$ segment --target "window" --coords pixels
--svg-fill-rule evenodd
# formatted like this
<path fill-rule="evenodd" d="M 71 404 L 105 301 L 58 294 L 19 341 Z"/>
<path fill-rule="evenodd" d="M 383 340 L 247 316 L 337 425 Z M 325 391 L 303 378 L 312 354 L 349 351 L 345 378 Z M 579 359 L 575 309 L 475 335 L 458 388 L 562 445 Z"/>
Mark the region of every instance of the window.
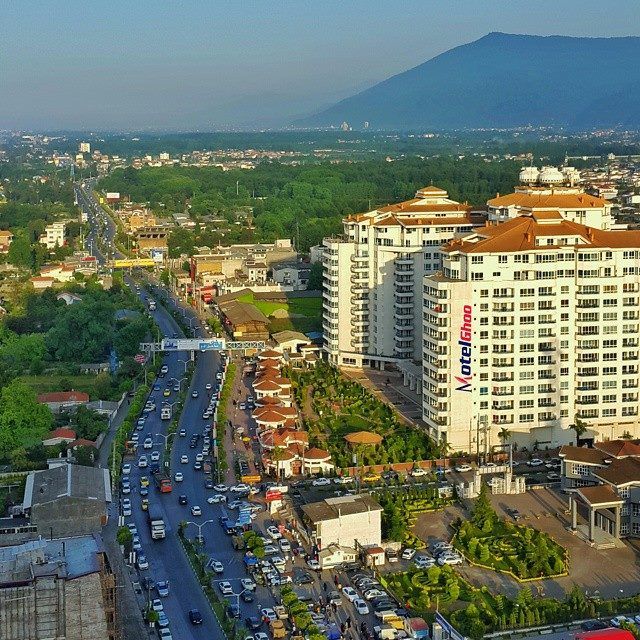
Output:
<path fill-rule="evenodd" d="M 522 423 L 528 423 L 533 422 L 534 418 L 534 416 L 531 412 L 531 414 L 523 414 L 519 415 L 519 422 Z"/>
<path fill-rule="evenodd" d="M 620 487 L 618 490 L 618 496 L 624 499 L 628 499 L 630 494 L 630 488 L 628 487 Z"/>
<path fill-rule="evenodd" d="M 482 264 L 483 262 L 483 256 L 479 256 L 475 255 L 473 256 L 472 257 L 472 264 Z"/>
<path fill-rule="evenodd" d="M 581 476 L 586 476 L 590 475 L 590 471 L 588 465 L 580 463 L 571 463 L 571 474 Z"/>
<path fill-rule="evenodd" d="M 498 262 L 501 264 L 506 264 L 508 260 L 508 257 L 505 255 L 500 255 L 498 259 Z"/>

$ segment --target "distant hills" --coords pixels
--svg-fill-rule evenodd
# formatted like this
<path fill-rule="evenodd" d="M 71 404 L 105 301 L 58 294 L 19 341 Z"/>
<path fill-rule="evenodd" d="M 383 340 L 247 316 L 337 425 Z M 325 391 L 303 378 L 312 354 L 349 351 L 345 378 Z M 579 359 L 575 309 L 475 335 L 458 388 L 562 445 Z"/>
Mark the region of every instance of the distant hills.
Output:
<path fill-rule="evenodd" d="M 498 33 L 491 33 L 476 41 L 454 48 L 416 67 L 392 77 L 325 110 L 297 122 L 297 126 L 312 127 L 340 126 L 345 121 L 358 130 L 366 120 L 372 129 L 413 130 L 477 128 L 506 128 L 522 126 L 559 126 L 575 129 L 587 129 L 620 125 L 631 128 L 640 126 L 640 37 L 601 38 L 547 37 Z"/>

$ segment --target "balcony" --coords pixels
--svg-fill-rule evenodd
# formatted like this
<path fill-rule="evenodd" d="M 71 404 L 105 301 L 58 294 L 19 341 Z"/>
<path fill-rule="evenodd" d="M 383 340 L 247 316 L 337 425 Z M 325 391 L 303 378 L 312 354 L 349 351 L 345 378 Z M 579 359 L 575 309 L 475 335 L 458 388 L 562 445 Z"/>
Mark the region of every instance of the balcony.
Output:
<path fill-rule="evenodd" d="M 394 348 L 394 352 L 400 357 L 407 357 L 412 354 L 414 350 L 413 346 L 406 346 L 396 345 Z"/>
<path fill-rule="evenodd" d="M 368 326 L 370 321 L 366 318 L 362 318 L 358 319 L 356 318 L 352 318 L 351 321 L 351 326 L 353 327 L 357 327 Z"/>
<path fill-rule="evenodd" d="M 393 313 L 395 319 L 401 319 L 409 317 L 413 317 L 413 304 L 408 305 L 395 305 L 394 308 L 394 315 Z M 437 337 L 437 332 L 433 332 L 436 334 L 432 337 Z"/>
<path fill-rule="evenodd" d="M 369 341 L 368 343 L 368 339 L 362 338 L 353 338 L 350 343 L 353 348 L 359 348 L 363 349 L 368 347 Z"/>
<path fill-rule="evenodd" d="M 492 410 L 499 411 L 513 411 L 514 407 L 513 406 L 513 402 L 510 402 L 510 403 L 503 405 L 495 403 L 492 406 Z"/>
<path fill-rule="evenodd" d="M 492 382 L 498 382 L 496 383 L 505 382 L 513 382 L 514 380 L 514 374 L 512 373 L 502 373 L 498 374 L 494 375 L 491 379 Z"/>
<path fill-rule="evenodd" d="M 413 257 L 409 254 L 407 255 L 395 257 L 394 264 L 398 266 L 413 266 L 414 262 Z"/>
<path fill-rule="evenodd" d="M 364 274 L 355 274 L 351 275 L 350 280 L 352 284 L 364 284 L 368 283 L 369 279 L 367 274 L 366 273 Z"/>
<path fill-rule="evenodd" d="M 368 286 L 365 284 L 352 284 L 350 290 L 352 294 L 363 294 L 368 292 L 369 290 Z"/>
<path fill-rule="evenodd" d="M 414 305 L 413 301 L 413 297 L 412 295 L 408 297 L 404 296 L 400 297 L 396 295 L 394 305 L 395 308 L 400 309 L 406 309 L 408 308 L 413 309 Z"/>
<path fill-rule="evenodd" d="M 355 327 L 350 330 L 351 335 L 355 338 L 361 338 L 368 337 L 369 333 L 368 329 L 361 327 L 359 328 Z"/>
<path fill-rule="evenodd" d="M 408 321 L 395 321 L 394 324 L 394 329 L 396 332 L 409 330 L 413 332 L 414 328 L 413 322 L 412 321 L 406 322 Z"/>
<path fill-rule="evenodd" d="M 396 264 L 394 267 L 394 276 L 413 276 L 415 271 L 412 264 L 410 267 Z"/>
<path fill-rule="evenodd" d="M 352 316 L 368 316 L 369 312 L 369 308 L 368 305 L 366 306 L 353 305 L 351 308 L 351 312 Z"/>
<path fill-rule="evenodd" d="M 539 417 L 539 421 L 542 422 L 549 422 L 557 420 L 557 415 L 555 414 L 548 414 L 548 415 L 541 417 Z"/>
<path fill-rule="evenodd" d="M 369 259 L 369 256 L 366 256 L 354 254 L 350 257 L 351 262 L 360 264 L 363 263 L 368 263 Z"/>

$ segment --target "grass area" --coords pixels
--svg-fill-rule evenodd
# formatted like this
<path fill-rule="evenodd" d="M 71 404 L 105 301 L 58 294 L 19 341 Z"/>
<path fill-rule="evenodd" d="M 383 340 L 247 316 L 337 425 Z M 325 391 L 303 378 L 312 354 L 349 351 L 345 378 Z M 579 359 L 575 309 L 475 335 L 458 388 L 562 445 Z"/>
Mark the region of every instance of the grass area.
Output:
<path fill-rule="evenodd" d="M 52 392 L 58 392 L 64 389 L 72 389 L 76 391 L 86 392 L 92 400 L 102 399 L 103 400 L 118 399 L 119 395 L 116 388 L 115 393 L 116 398 L 113 398 L 114 391 L 109 383 L 108 377 L 101 375 L 75 375 L 54 374 L 50 375 L 24 375 L 17 378 L 21 381 L 29 385 L 38 394 Z"/>
<path fill-rule="evenodd" d="M 261 300 L 255 300 L 253 292 L 239 297 L 238 301 L 253 305 L 266 316 L 270 317 L 275 311 L 284 310 L 291 315 L 286 318 L 271 318 L 271 324 L 270 329 L 272 333 L 285 330 L 291 330 L 307 332 L 320 330 L 322 322 L 322 300 L 321 296 L 308 298 L 292 298 L 287 302 L 273 302 Z"/>

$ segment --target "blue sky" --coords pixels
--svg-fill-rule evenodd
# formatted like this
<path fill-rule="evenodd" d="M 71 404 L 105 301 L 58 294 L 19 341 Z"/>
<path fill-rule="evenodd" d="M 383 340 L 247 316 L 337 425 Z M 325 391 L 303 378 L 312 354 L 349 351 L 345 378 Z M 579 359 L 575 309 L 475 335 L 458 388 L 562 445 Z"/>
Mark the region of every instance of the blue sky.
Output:
<path fill-rule="evenodd" d="M 640 2 L 634 0 L 372 0 L 86 0 L 10 0 L 4 4 L 0 26 L 0 128 L 153 129 L 213 128 L 236 124 L 267 125 L 310 113 L 459 44 L 474 40 L 491 31 L 545 35 L 602 36 L 640 35 Z"/>

